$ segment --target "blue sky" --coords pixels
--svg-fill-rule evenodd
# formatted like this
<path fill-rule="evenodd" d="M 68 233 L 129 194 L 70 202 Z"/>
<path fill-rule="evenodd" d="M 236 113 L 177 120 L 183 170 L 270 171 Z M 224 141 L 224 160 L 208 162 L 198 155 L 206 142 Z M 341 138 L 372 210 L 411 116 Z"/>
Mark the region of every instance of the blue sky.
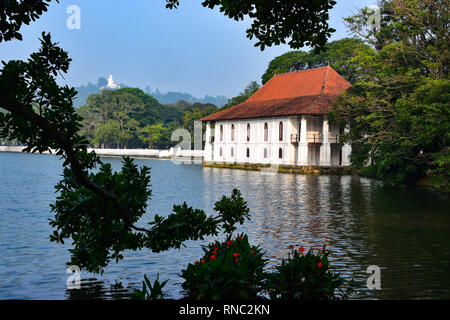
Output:
<path fill-rule="evenodd" d="M 149 86 L 153 89 L 187 92 L 197 97 L 223 95 L 230 97 L 237 95 L 252 80 L 260 81 L 262 75 L 273 58 L 290 50 L 286 45 L 267 48 L 262 52 L 254 46 L 255 40 L 247 40 L 245 31 L 250 24 L 249 20 L 238 22 L 225 17 L 217 10 L 210 10 L 201 6 L 201 0 L 181 0 L 181 6 L 176 10 L 165 9 L 165 0 L 61 0 L 59 4 L 52 3 L 48 11 L 36 22 L 22 28 L 23 41 L 13 41 L 0 44 L 0 59 L 7 61 L 11 59 L 26 59 L 39 45 L 38 38 L 43 30 L 51 32 L 54 41 L 58 41 L 73 60 L 70 69 L 63 82 L 71 86 L 76 86 L 94 82 L 101 76 L 113 75 L 116 82 L 142 88 Z M 335 40 L 349 36 L 341 19 L 354 13 L 358 8 L 375 4 L 377 0 L 337 0 L 337 4 L 330 14 L 330 25 L 337 30 L 331 40 Z M 77 5 L 81 10 L 81 30 L 69 30 L 66 26 L 66 21 L 70 15 L 66 11 L 70 5 Z"/>

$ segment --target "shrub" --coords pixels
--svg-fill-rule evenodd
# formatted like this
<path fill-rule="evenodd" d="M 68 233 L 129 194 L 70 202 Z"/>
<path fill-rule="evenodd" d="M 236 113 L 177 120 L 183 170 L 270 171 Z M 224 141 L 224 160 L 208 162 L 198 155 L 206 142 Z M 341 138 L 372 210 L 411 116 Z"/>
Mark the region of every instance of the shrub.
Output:
<path fill-rule="evenodd" d="M 158 274 L 156 279 L 153 284 L 150 282 L 146 275 L 144 275 L 144 278 L 142 290 L 136 289 L 134 289 L 134 294 L 133 292 L 132 298 L 135 300 L 163 300 L 166 295 L 162 290 L 167 283 L 169 281 L 167 280 L 161 283 L 159 281 L 159 274 Z"/>
<path fill-rule="evenodd" d="M 230 236 L 222 243 L 216 242 L 208 246 L 203 247 L 204 253 L 203 257 L 198 261 L 193 264 L 189 264 L 186 270 L 182 270 L 181 276 L 184 280 L 182 287 L 188 299 L 201 300 L 217 300 L 221 299 L 234 300 L 241 300 L 254 299 L 258 298 L 258 293 L 261 292 L 264 281 L 264 269 L 267 260 L 263 259 L 264 253 L 260 250 L 258 246 L 250 246 L 247 235 L 240 235 L 233 241 Z"/>
<path fill-rule="evenodd" d="M 343 290 L 344 280 L 336 273 L 332 272 L 328 259 L 329 252 L 324 249 L 316 254 L 311 248 L 306 254 L 306 249 L 302 247 L 297 250 L 292 249 L 287 260 L 283 259 L 281 265 L 275 268 L 277 272 L 266 274 L 265 287 L 265 292 L 274 300 L 278 299 L 287 300 L 318 300 L 345 299 L 350 292 L 348 288 L 346 292 Z"/>

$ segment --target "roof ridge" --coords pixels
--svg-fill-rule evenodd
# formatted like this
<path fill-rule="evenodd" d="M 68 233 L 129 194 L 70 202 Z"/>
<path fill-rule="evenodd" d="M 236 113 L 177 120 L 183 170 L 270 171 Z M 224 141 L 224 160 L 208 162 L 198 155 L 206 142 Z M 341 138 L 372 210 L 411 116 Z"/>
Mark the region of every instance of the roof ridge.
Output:
<path fill-rule="evenodd" d="M 332 68 L 332 67 L 328 65 L 326 66 L 319 67 L 313 68 L 311 68 L 300 70 L 288 72 L 277 74 L 274 75 L 267 83 L 272 79 L 275 77 L 285 75 L 297 73 L 300 73 L 313 70 L 317 70 L 325 68 Z"/>

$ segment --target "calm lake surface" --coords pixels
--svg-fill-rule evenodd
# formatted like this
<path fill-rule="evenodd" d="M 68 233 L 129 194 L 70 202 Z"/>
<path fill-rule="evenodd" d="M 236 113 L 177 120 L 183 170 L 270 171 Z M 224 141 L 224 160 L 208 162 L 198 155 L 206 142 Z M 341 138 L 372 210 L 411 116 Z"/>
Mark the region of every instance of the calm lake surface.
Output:
<path fill-rule="evenodd" d="M 361 299 L 410 299 L 431 298 L 450 299 L 450 200 L 445 196 L 423 189 L 411 188 L 353 176 L 311 176 L 288 174 L 265 175 L 258 172 L 208 168 L 193 164 L 176 164 L 171 161 L 153 160 L 135 160 L 138 164 L 152 167 L 152 195 L 147 216 L 143 218 L 142 223 L 148 222 L 154 213 L 165 216 L 171 213 L 173 205 L 184 203 L 212 214 L 215 202 L 224 194 L 230 194 L 233 188 L 240 189 L 251 210 L 251 219 L 237 230 L 248 234 L 252 243 L 261 244 L 270 259 L 270 266 L 276 265 L 282 257 L 286 257 L 290 245 L 320 248 L 325 244 L 332 252 L 330 259 L 337 270 L 347 279 L 354 278 L 361 287 L 352 298 Z M 161 280 L 170 279 L 166 289 L 170 298 L 182 298 L 179 272 L 202 255 L 201 246 L 209 242 L 189 242 L 187 248 L 156 254 L 146 251 L 126 252 L 124 260 L 107 267 L 103 276 L 82 272 L 82 290 L 67 290 L 66 263 L 69 259 L 68 249 L 70 245 L 63 246 L 48 241 L 51 230 L 47 220 L 53 216 L 48 206 L 55 201 L 54 187 L 62 172 L 61 161 L 53 155 L 33 155 L 14 153 L 0 153 L 0 299 L 37 299 L 126 298 L 130 289 L 140 287 L 145 273 L 153 280 L 159 272 Z M 368 290 L 366 286 L 367 268 L 371 265 L 381 266 L 381 290 Z M 116 168 L 120 168 L 121 159 L 105 159 Z"/>

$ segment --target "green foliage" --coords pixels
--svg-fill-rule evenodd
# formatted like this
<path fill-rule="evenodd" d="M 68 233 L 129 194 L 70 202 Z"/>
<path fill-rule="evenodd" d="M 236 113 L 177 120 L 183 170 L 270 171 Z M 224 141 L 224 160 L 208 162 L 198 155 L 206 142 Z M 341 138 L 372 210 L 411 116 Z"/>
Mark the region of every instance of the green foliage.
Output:
<path fill-rule="evenodd" d="M 215 242 L 209 246 L 203 247 L 204 253 L 203 257 L 198 261 L 193 264 L 189 264 L 185 270 L 182 270 L 181 276 L 184 280 L 182 287 L 188 299 L 195 300 L 245 300 L 257 298 L 262 286 L 264 275 L 264 268 L 266 261 L 263 257 L 263 252 L 256 246 L 250 246 L 247 235 L 240 235 L 233 241 L 230 235 L 225 242 Z"/>
<path fill-rule="evenodd" d="M 193 123 L 203 117 L 219 110 L 215 105 L 198 103 L 192 104 L 184 102 L 164 106 L 151 96 L 136 88 L 125 88 L 117 90 L 105 90 L 98 94 L 93 94 L 88 97 L 87 104 L 77 110 L 78 114 L 83 117 L 83 127 L 80 134 L 85 135 L 94 146 L 98 146 L 118 148 L 122 147 L 131 148 L 140 148 L 144 147 L 155 148 L 169 148 L 174 146 L 178 141 L 171 141 L 172 131 L 182 127 L 193 132 Z"/>
<path fill-rule="evenodd" d="M 169 281 L 167 280 L 161 283 L 159 281 L 159 274 L 158 274 L 156 279 L 153 284 L 150 282 L 146 275 L 144 275 L 144 278 L 142 290 L 136 289 L 134 289 L 134 293 L 133 298 L 135 300 L 162 300 L 166 296 L 164 292 L 162 290 L 167 283 Z"/>
<path fill-rule="evenodd" d="M 299 250 L 292 250 L 287 260 L 282 260 L 281 265 L 276 267 L 276 272 L 267 274 L 265 284 L 265 290 L 273 300 L 321 300 L 346 299 L 351 290 L 343 291 L 344 280 L 338 274 L 331 271 L 328 259 L 329 251 L 324 250 L 316 254 L 311 248 L 305 255 L 305 250 L 302 246 Z"/>
<path fill-rule="evenodd" d="M 370 50 L 369 46 L 365 44 L 362 40 L 354 38 L 345 38 L 325 44 L 324 50 L 319 53 L 312 49 L 308 52 L 300 51 L 291 51 L 277 57 L 270 62 L 268 68 L 262 77 L 262 83 L 265 84 L 275 75 L 293 71 L 297 71 L 325 66 L 329 65 L 348 81 L 353 83 L 358 80 L 358 70 L 352 59 L 361 51 Z"/>
<path fill-rule="evenodd" d="M 445 191 L 449 191 L 449 148 L 450 114 L 449 104 L 450 80 L 448 76 L 448 45 L 450 41 L 448 31 L 448 2 L 408 0 L 380 1 L 383 17 L 380 30 L 365 28 L 370 14 L 364 9 L 347 20 L 351 30 L 365 39 L 374 49 L 361 51 L 352 60 L 359 71 L 359 81 L 338 100 L 330 118 L 337 123 L 350 123 L 350 131 L 343 139 L 353 144 L 352 163 L 357 166 L 372 164 L 377 177 L 393 179 L 402 182 L 414 182 L 426 176 L 439 176 L 439 187 Z"/>
<path fill-rule="evenodd" d="M 246 15 L 252 20 L 252 24 L 247 30 L 247 38 L 251 39 L 256 38 L 255 47 L 259 47 L 263 50 L 268 46 L 283 44 L 289 39 L 288 45 L 292 48 L 300 48 L 306 46 L 316 47 L 319 51 L 325 44 L 327 40 L 335 30 L 329 27 L 328 23 L 329 15 L 328 11 L 332 9 L 336 2 L 332 0 L 299 1 L 295 0 L 273 1 L 269 1 L 249 0 L 245 1 L 225 0 L 203 0 L 202 5 L 211 9 L 218 7 L 220 11 L 226 16 L 237 21 L 243 20 Z M 166 0 L 167 4 L 166 7 L 171 9 L 179 5 L 179 0 Z"/>
<path fill-rule="evenodd" d="M 103 145 L 106 147 L 143 147 L 143 142 L 139 140 L 138 133 L 139 129 L 160 120 L 160 113 L 163 107 L 156 100 L 139 89 L 131 88 L 126 88 L 117 90 L 104 90 L 99 94 L 93 94 L 88 97 L 86 105 L 78 109 L 78 114 L 84 116 L 82 134 L 91 137 L 91 143 L 95 145 Z"/>
<path fill-rule="evenodd" d="M 277 266 L 274 272 L 270 273 L 264 271 L 268 260 L 264 258 L 265 253 L 258 247 L 249 245 L 248 236 L 241 234 L 233 241 L 229 235 L 225 242 L 216 242 L 208 246 L 203 247 L 204 254 L 200 260 L 188 265 L 181 275 L 184 280 L 182 287 L 187 298 L 193 300 L 244 300 L 261 298 L 266 294 L 273 300 L 325 300 L 346 299 L 353 291 L 353 281 L 346 283 L 341 276 L 333 271 L 328 260 L 330 252 L 325 250 L 316 253 L 311 248 L 306 254 L 303 247 L 290 252 L 288 259 L 282 260 L 281 265 Z"/>
<path fill-rule="evenodd" d="M 192 106 L 192 109 L 185 112 L 182 118 L 183 122 L 183 128 L 193 132 L 194 128 L 194 122 L 208 115 L 218 112 L 219 110 L 215 105 L 209 104 L 203 104 L 197 103 Z"/>
<path fill-rule="evenodd" d="M 242 198 L 240 190 L 234 189 L 232 193 L 231 197 L 223 196 L 220 201 L 216 202 L 214 210 L 218 212 L 220 217 L 223 222 L 223 226 L 225 233 L 230 234 L 235 231 L 235 223 L 238 222 L 242 225 L 246 219 L 250 219 L 249 210 L 246 201 Z"/>
<path fill-rule="evenodd" d="M 32 21 L 36 21 L 43 13 L 47 11 L 50 0 L 16 1 L 18 0 L 2 0 L 0 7 L 0 42 L 15 39 L 22 40 L 22 36 L 19 31 L 23 24 L 27 25 Z M 59 0 L 55 0 L 58 4 Z"/>
<path fill-rule="evenodd" d="M 163 127 L 161 123 L 153 125 L 149 125 L 139 130 L 139 138 L 146 144 L 148 144 L 149 148 L 154 148 L 161 144 L 161 141 L 164 136 L 167 129 Z"/>
<path fill-rule="evenodd" d="M 239 95 L 230 99 L 227 104 L 222 107 L 221 110 L 227 109 L 231 107 L 244 102 L 248 99 L 258 90 L 259 90 L 260 86 L 256 81 L 251 81 L 247 86 Z"/>
<path fill-rule="evenodd" d="M 64 168 L 64 179 L 56 185 L 56 190 L 59 194 L 55 203 L 51 208 L 55 215 L 54 219 L 50 219 L 50 225 L 56 229 L 50 237 L 51 241 L 63 243 L 66 238 L 73 240 L 73 248 L 68 250 L 72 253 L 71 264 L 79 266 L 93 272 L 101 272 L 110 260 L 119 260 L 123 258 L 121 254 L 122 250 L 130 249 L 134 250 L 142 248 L 145 235 L 141 233 L 136 233 L 131 226 L 138 221 L 146 211 L 147 201 L 151 195 L 151 191 L 148 187 L 150 182 L 150 169 L 146 167 L 138 169 L 131 159 L 124 158 L 122 172 L 113 172 L 110 164 L 102 164 L 98 172 L 89 174 L 89 179 L 108 193 L 118 195 L 117 204 L 110 201 L 106 201 L 99 195 L 92 192 L 86 188 L 80 186 L 73 181 L 71 169 Z M 120 208 L 128 208 L 127 220 L 123 217 L 123 213 Z"/>

